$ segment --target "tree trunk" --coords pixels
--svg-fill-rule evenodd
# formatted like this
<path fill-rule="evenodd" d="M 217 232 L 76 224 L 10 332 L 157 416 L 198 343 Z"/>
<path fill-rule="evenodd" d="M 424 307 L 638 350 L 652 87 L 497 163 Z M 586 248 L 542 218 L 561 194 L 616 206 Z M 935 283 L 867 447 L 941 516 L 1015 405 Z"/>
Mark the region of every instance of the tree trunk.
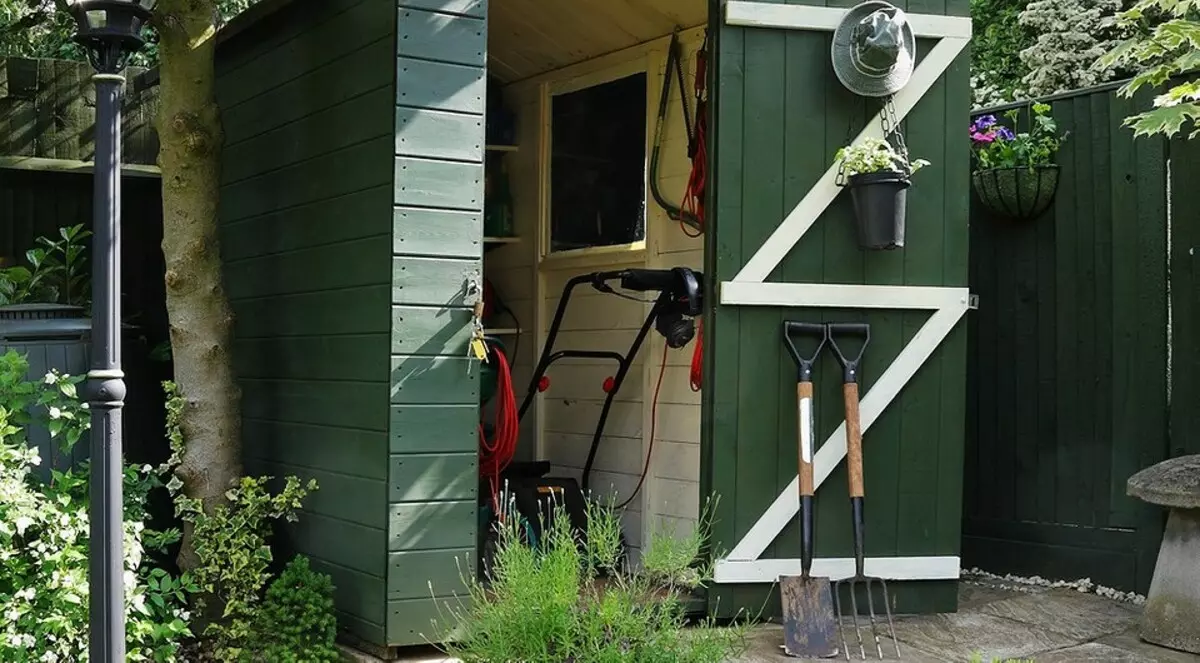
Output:
<path fill-rule="evenodd" d="M 223 500 L 225 492 L 240 475 L 240 396 L 231 365 L 232 311 L 223 287 L 218 237 L 219 168 L 222 132 L 214 91 L 215 13 L 213 0 L 161 0 L 156 7 L 155 25 L 160 36 L 160 108 L 158 114 L 162 184 L 166 295 L 176 382 L 186 402 L 181 423 L 186 448 L 178 473 L 187 495 L 202 501 L 207 511 Z M 185 530 L 179 562 L 187 570 L 196 564 L 190 530 Z"/>

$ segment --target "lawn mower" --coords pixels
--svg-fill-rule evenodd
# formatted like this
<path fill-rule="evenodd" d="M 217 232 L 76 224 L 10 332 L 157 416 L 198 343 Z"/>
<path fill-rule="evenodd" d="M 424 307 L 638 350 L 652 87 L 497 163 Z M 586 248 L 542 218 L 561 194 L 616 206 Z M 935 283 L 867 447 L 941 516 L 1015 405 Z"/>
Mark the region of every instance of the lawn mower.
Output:
<path fill-rule="evenodd" d="M 582 546 L 586 543 L 588 495 L 592 470 L 614 398 L 623 385 L 632 364 L 651 329 L 663 336 L 669 348 L 684 348 L 696 336 L 696 320 L 703 306 L 702 275 L 688 268 L 678 267 L 671 269 L 630 269 L 589 273 L 572 278 L 565 285 L 539 359 L 535 367 L 520 407 L 516 408 L 505 348 L 496 337 L 485 337 L 488 354 L 482 385 L 484 405 L 495 398 L 495 424 L 480 423 L 480 523 L 481 527 L 480 570 L 485 579 L 490 575 L 491 561 L 496 549 L 500 517 L 517 517 L 524 544 L 539 547 L 556 506 L 561 507 Z M 572 477 L 549 476 L 551 461 L 514 462 L 519 424 L 537 395 L 551 388 L 547 372 L 554 363 L 565 358 L 605 360 L 615 363 L 615 373 L 604 381 L 602 388 L 606 395 L 579 482 Z M 555 350 L 555 344 L 574 289 L 585 284 L 600 292 L 641 301 L 640 297 L 622 292 L 657 293 L 652 308 L 627 351 Z M 640 490 L 646 474 L 644 469 L 636 489 L 618 509 L 630 503 Z"/>

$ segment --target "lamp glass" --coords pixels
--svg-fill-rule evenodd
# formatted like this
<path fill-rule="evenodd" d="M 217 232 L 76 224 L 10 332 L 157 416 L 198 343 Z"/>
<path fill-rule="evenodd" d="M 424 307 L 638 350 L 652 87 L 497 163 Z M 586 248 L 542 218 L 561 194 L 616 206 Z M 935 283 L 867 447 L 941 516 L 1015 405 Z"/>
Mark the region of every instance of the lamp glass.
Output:
<path fill-rule="evenodd" d="M 103 9 L 87 10 L 84 14 L 87 24 L 88 29 L 95 30 L 107 27 L 108 23 L 108 11 Z"/>

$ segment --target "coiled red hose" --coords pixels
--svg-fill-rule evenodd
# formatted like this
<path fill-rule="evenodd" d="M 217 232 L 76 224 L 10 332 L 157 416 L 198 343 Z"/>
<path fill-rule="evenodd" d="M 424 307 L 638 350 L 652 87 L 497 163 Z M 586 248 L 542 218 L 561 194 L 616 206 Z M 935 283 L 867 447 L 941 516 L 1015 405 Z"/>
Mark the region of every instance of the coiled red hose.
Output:
<path fill-rule="evenodd" d="M 488 479 L 494 511 L 498 516 L 501 512 L 499 503 L 500 475 L 508 467 L 515 455 L 519 431 L 519 420 L 509 363 L 504 354 L 497 348 L 493 348 L 493 360 L 497 362 L 497 372 L 498 376 L 495 430 L 493 440 L 488 440 L 481 423 L 479 427 L 480 449 L 480 474 Z"/>

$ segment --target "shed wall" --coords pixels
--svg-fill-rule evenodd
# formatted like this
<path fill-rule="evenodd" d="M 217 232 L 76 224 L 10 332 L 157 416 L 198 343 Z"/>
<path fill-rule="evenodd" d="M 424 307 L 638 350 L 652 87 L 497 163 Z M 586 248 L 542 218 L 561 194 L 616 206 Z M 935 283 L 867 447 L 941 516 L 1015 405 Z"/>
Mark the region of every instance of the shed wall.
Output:
<path fill-rule="evenodd" d="M 467 356 L 473 305 L 481 295 L 484 126 L 486 98 L 487 4 L 485 0 L 403 0 L 391 22 L 397 29 L 395 48 L 394 142 L 388 146 L 394 158 L 392 242 L 389 450 L 387 632 L 388 645 L 411 645 L 444 639 L 447 623 L 429 623 L 445 613 L 446 597 L 462 593 L 462 575 L 474 573 L 477 548 L 479 362 Z"/>
<path fill-rule="evenodd" d="M 879 107 L 853 95 L 840 84 L 830 67 L 830 32 L 733 27 L 722 24 L 724 2 L 713 2 L 716 39 L 713 198 L 715 218 L 707 236 L 707 283 L 714 294 L 720 282 L 731 280 L 830 165 L 836 150 L 853 138 Z M 872 336 L 862 364 L 862 394 L 866 392 L 930 315 L 921 311 L 783 308 L 719 305 L 713 296 L 706 311 L 705 416 L 705 490 L 720 497 L 713 537 L 718 555 L 736 545 L 797 473 L 795 367 L 781 345 L 782 320 L 869 322 Z M 968 54 L 963 52 L 908 116 L 903 128 L 912 155 L 931 159 L 933 166 L 917 174 L 908 195 L 906 247 L 890 252 L 866 252 L 857 248 L 849 194 L 840 195 L 767 280 L 785 282 L 945 286 L 963 287 L 967 282 L 968 145 L 962 123 L 969 110 Z M 867 557 L 958 555 L 960 535 L 966 333 L 961 321 L 864 436 Z M 817 557 L 852 557 L 846 469 L 843 461 L 817 492 Z M 825 440 L 842 420 L 841 369 L 828 351 L 817 365 L 815 405 L 818 441 Z M 953 581 L 930 581 L 889 586 L 898 612 L 949 611 L 955 608 L 956 592 Z M 779 601 L 771 585 L 717 585 L 709 603 L 721 615 L 737 609 L 779 611 Z M 894 3 L 912 13 L 968 15 L 967 0 L 912 0 Z M 774 540 L 763 558 L 799 558 L 799 534 L 794 520 Z M 929 40 L 918 40 L 919 56 L 931 48 Z M 851 7 L 855 1 L 835 0 L 828 6 Z"/>
<path fill-rule="evenodd" d="M 220 236 L 226 288 L 235 312 L 234 361 L 242 393 L 244 458 L 248 472 L 316 479 L 321 488 L 306 499 L 298 522 L 285 528 L 281 540 L 286 549 L 309 556 L 315 568 L 332 576 L 340 626 L 372 644 L 384 645 L 388 525 L 388 372 L 391 221 L 395 6 L 374 0 L 305 0 L 277 12 L 223 43 L 218 51 L 217 89 L 225 135 L 221 189 Z"/>

